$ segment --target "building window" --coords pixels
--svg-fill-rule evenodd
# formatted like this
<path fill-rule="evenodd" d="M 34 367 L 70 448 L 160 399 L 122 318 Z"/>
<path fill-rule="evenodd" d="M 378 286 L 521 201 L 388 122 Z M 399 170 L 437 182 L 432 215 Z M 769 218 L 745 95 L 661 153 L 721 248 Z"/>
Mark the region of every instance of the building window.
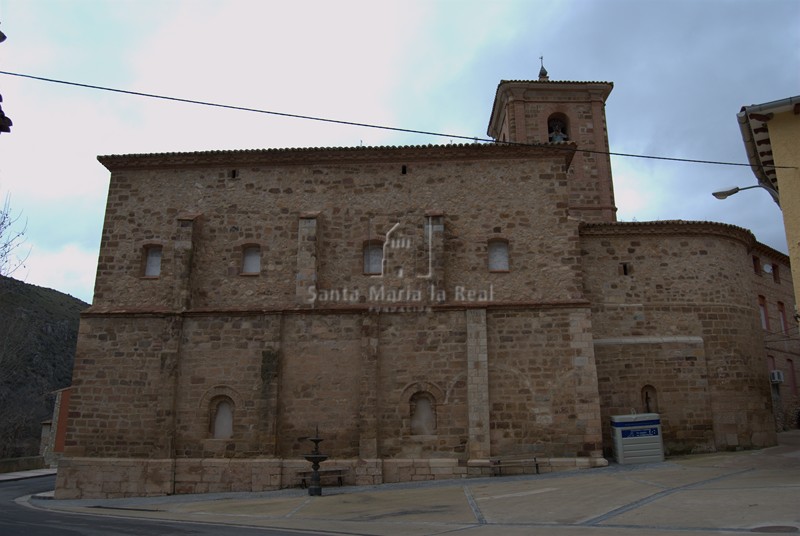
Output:
<path fill-rule="evenodd" d="M 364 243 L 363 250 L 363 273 L 369 275 L 379 275 L 383 273 L 382 269 L 383 263 L 383 245 L 381 241 L 372 240 Z"/>
<path fill-rule="evenodd" d="M 772 272 L 773 280 L 776 284 L 780 284 L 780 279 L 779 266 L 773 263 L 772 268 Z"/>
<path fill-rule="evenodd" d="M 210 432 L 212 438 L 217 439 L 230 439 L 233 435 L 233 420 L 234 406 L 232 400 L 227 397 L 218 397 L 213 400 L 211 405 Z"/>
<path fill-rule="evenodd" d="M 778 302 L 777 305 L 781 330 L 784 334 L 788 332 L 788 326 L 786 317 L 785 306 L 783 302 Z"/>
<path fill-rule="evenodd" d="M 409 402 L 410 406 L 411 424 L 411 435 L 432 435 L 436 433 L 435 399 L 430 393 L 422 391 L 413 394 Z"/>
<path fill-rule="evenodd" d="M 144 247 L 143 258 L 143 277 L 159 277 L 161 272 L 162 250 L 162 246 L 158 245 L 149 245 Z"/>
<path fill-rule="evenodd" d="M 787 359 L 786 364 L 787 364 L 788 372 L 789 387 L 790 391 L 793 396 L 797 396 L 798 394 L 796 373 L 793 360 L 791 359 Z"/>
<path fill-rule="evenodd" d="M 631 263 L 627 262 L 624 262 L 619 264 L 619 274 L 625 276 L 633 275 L 632 274 L 633 270 L 633 267 Z"/>
<path fill-rule="evenodd" d="M 261 269 L 261 248 L 257 245 L 247 245 L 242 248 L 242 262 L 241 273 L 247 275 L 255 275 L 260 273 Z"/>
<path fill-rule="evenodd" d="M 765 330 L 769 330 L 769 321 L 766 300 L 765 296 L 759 296 L 758 299 L 759 312 L 761 323 L 762 328 Z"/>
<path fill-rule="evenodd" d="M 444 232 L 444 220 L 443 216 L 439 215 L 432 215 L 430 216 L 426 216 L 424 226 L 424 232 L 426 241 L 429 240 L 433 233 L 438 232 Z"/>
<path fill-rule="evenodd" d="M 488 267 L 490 272 L 509 272 L 509 249 L 508 242 L 503 239 L 493 239 L 488 242 Z"/>
<path fill-rule="evenodd" d="M 758 274 L 762 274 L 762 267 L 760 258 L 757 256 L 752 256 L 752 258 L 754 273 Z"/>
<path fill-rule="evenodd" d="M 570 141 L 569 132 L 569 127 L 567 117 L 563 114 L 557 113 L 551 115 L 548 119 L 547 123 L 548 127 L 548 141 L 553 142 Z"/>

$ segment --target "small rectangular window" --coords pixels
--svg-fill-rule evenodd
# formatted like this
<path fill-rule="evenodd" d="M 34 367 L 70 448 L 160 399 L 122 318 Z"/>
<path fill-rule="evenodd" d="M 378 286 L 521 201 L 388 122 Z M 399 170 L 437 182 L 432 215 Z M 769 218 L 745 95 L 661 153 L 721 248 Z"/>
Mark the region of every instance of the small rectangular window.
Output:
<path fill-rule="evenodd" d="M 146 246 L 144 252 L 144 268 L 143 273 L 144 277 L 159 277 L 161 271 L 162 247 L 158 245 L 153 245 L 149 246 Z"/>
<path fill-rule="evenodd" d="M 753 256 L 752 258 L 754 273 L 761 275 L 762 271 L 762 267 L 760 258 L 757 256 Z"/>
<path fill-rule="evenodd" d="M 441 216 L 426 216 L 424 224 L 424 237 L 426 245 L 430 240 L 435 232 L 444 232 L 444 218 Z"/>
<path fill-rule="evenodd" d="M 490 272 L 509 272 L 509 260 L 508 241 L 498 239 L 489 241 L 488 246 L 488 267 Z"/>
<path fill-rule="evenodd" d="M 780 279 L 779 266 L 773 263 L 772 268 L 772 272 L 773 280 L 776 284 L 780 284 Z"/>
<path fill-rule="evenodd" d="M 256 245 L 243 247 L 242 254 L 242 267 L 241 274 L 259 274 L 261 270 L 261 254 L 260 247 Z"/>
<path fill-rule="evenodd" d="M 627 276 L 632 275 L 633 269 L 632 264 L 627 262 L 622 262 L 624 263 L 620 263 L 619 270 L 620 275 Z"/>
<path fill-rule="evenodd" d="M 363 248 L 363 270 L 364 274 L 373 275 L 378 275 L 382 274 L 383 254 L 383 243 L 373 241 L 365 244 Z"/>

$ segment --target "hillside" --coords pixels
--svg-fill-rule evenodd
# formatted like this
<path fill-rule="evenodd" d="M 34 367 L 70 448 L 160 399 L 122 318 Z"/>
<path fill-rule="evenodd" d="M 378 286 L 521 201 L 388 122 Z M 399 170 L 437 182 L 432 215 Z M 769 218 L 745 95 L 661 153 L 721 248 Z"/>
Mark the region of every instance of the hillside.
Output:
<path fill-rule="evenodd" d="M 42 421 L 51 419 L 54 400 L 53 391 L 70 385 L 80 312 L 90 306 L 84 302 L 55 290 L 30 285 L 14 279 L 0 276 L 0 458 L 37 455 Z"/>

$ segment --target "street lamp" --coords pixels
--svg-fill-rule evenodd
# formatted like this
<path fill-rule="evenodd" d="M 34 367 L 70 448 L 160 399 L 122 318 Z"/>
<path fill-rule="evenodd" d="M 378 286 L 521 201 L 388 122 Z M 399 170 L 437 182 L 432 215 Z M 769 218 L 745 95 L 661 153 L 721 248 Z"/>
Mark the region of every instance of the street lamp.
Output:
<path fill-rule="evenodd" d="M 718 199 L 723 200 L 741 191 L 757 188 L 762 188 L 766 190 L 772 197 L 775 202 L 780 206 L 779 198 L 778 193 L 775 189 L 768 187 L 764 185 L 759 184 L 751 186 L 743 187 L 734 187 L 730 189 L 714 192 L 711 194 Z"/>

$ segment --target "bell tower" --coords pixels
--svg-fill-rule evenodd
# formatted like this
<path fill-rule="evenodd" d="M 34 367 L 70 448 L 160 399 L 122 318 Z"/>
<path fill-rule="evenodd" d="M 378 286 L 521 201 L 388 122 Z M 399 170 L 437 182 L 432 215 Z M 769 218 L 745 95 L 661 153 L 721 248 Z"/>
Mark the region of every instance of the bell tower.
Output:
<path fill-rule="evenodd" d="M 497 89 L 487 133 L 499 143 L 556 144 L 567 143 L 577 145 L 577 151 L 568 172 L 570 193 L 569 200 L 569 213 L 571 217 L 590 222 L 615 222 L 616 216 L 605 114 L 605 102 L 613 87 L 611 82 L 551 81 L 542 63 L 538 80 L 520 81 L 501 81 Z"/>

